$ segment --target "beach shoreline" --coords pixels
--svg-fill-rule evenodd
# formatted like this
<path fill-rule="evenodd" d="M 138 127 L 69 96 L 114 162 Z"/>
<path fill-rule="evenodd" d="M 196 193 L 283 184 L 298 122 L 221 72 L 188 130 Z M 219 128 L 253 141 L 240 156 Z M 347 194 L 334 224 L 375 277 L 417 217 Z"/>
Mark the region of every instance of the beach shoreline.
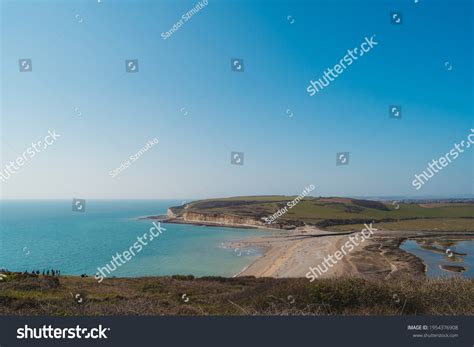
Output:
<path fill-rule="evenodd" d="M 246 247 L 259 248 L 263 254 L 231 277 L 253 276 L 258 277 L 291 278 L 305 277 L 310 266 L 314 267 L 322 263 L 328 254 L 334 254 L 347 240 L 349 236 L 358 233 L 354 231 L 335 232 L 324 230 L 311 226 L 298 227 L 292 230 L 286 230 L 246 224 L 235 224 L 215 222 L 188 221 L 161 215 L 166 218 L 161 219 L 161 223 L 171 223 L 218 227 L 258 229 L 264 230 L 279 231 L 279 235 L 265 235 L 243 239 L 230 244 L 230 248 L 242 248 Z M 346 275 L 355 276 L 381 277 L 392 273 L 393 268 L 398 268 L 384 257 L 371 250 L 375 245 L 379 245 L 380 241 L 367 240 L 366 244 L 345 257 L 334 265 L 331 270 L 321 276 L 321 278 Z M 398 266 L 404 269 L 406 273 L 417 276 L 423 276 L 425 271 L 422 260 L 411 254 L 398 248 L 402 241 L 396 238 L 393 244 L 389 243 L 385 246 L 392 252 L 403 253 L 406 260 Z M 416 236 L 416 233 L 404 232 L 395 232 L 399 238 L 400 235 L 406 233 L 405 237 Z M 368 253 L 372 257 L 372 261 L 368 261 Z M 393 232 L 385 232 L 386 236 L 395 233 Z M 153 217 L 147 217 L 147 219 L 160 219 Z M 367 255 L 361 254 L 368 251 Z M 310 255 L 315 252 L 315 256 Z"/>
<path fill-rule="evenodd" d="M 288 230 L 258 225 L 227 223 L 208 221 L 192 221 L 166 216 L 151 216 L 144 219 L 157 219 L 164 223 L 170 223 L 231 228 L 258 229 L 269 231 L 278 231 L 278 234 L 256 236 L 232 242 L 229 247 L 234 248 L 252 247 L 260 249 L 263 254 L 231 277 L 243 277 L 247 276 L 285 278 L 297 278 L 306 277 L 310 267 L 315 267 L 325 262 L 324 258 L 336 252 L 349 240 L 349 236 L 354 235 L 361 231 L 330 231 L 307 225 Z M 318 278 L 325 278 L 349 275 L 353 276 L 385 279 L 400 276 L 411 276 L 420 277 L 425 276 L 426 266 L 422 259 L 409 252 L 403 250 L 399 247 L 405 240 L 420 237 L 453 236 L 461 236 L 474 237 L 474 232 L 468 232 L 410 231 L 385 230 L 375 231 L 373 238 L 367 239 L 361 244 L 333 265 L 327 272 L 320 274 Z"/>
<path fill-rule="evenodd" d="M 285 235 L 274 236 L 266 235 L 249 238 L 233 243 L 234 247 L 259 247 L 263 249 L 264 254 L 234 276 L 275 277 L 273 278 L 306 277 L 310 267 L 316 267 L 324 262 L 324 258 L 336 252 L 349 240 L 349 236 L 356 234 L 358 232 L 343 232 L 331 234 L 323 230 L 315 230 L 311 232 L 296 230 Z M 326 273 L 320 274 L 318 278 L 325 278 L 343 276 L 350 276 L 386 279 L 393 277 L 409 275 L 417 277 L 425 276 L 426 266 L 421 258 L 400 248 L 401 243 L 409 239 L 451 236 L 474 238 L 474 233 L 454 233 L 399 231 L 380 230 L 376 232 L 372 238 L 366 240 L 336 263 Z"/>
<path fill-rule="evenodd" d="M 438 230 L 439 226 L 421 212 L 410 205 L 404 205 L 403 219 L 393 218 L 399 209 L 380 202 L 337 198 L 324 198 L 303 200 L 300 205 L 306 204 L 306 212 L 300 211 L 274 221 L 270 224 L 263 222 L 270 212 L 285 205 L 285 200 L 274 196 L 271 201 L 275 202 L 270 207 L 260 200 L 249 197 L 240 199 L 205 200 L 168 208 L 167 215 L 145 217 L 145 219 L 156 219 L 163 223 L 169 223 L 228 228 L 255 229 L 263 230 L 261 235 L 231 242 L 230 247 L 235 249 L 249 247 L 262 249 L 262 255 L 236 273 L 233 277 L 253 276 L 258 277 L 290 278 L 301 277 L 310 279 L 343 276 L 350 276 L 385 279 L 407 275 L 417 277 L 425 276 L 427 265 L 416 255 L 399 247 L 406 239 L 438 237 L 444 239 L 454 236 L 464 236 L 471 240 L 474 236 L 474 232 L 467 222 L 470 218 L 457 220 L 440 220 L 442 230 Z M 356 244 L 352 239 L 373 223 L 375 233 Z M 371 219 L 369 213 L 362 214 L 370 209 L 385 216 Z M 417 219 L 408 213 L 409 209 L 414 209 L 417 214 Z M 354 246 L 346 253 L 348 242 L 354 242 Z M 337 261 L 333 261 L 333 256 L 338 257 Z M 455 228 L 446 228 L 454 224 Z M 316 268 L 321 270 L 316 274 Z"/>

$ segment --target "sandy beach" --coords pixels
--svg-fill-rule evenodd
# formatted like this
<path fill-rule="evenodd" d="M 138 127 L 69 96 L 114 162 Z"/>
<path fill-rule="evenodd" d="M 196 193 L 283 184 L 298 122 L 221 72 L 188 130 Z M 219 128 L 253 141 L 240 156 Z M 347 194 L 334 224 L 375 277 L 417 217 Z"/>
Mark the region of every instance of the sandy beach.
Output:
<path fill-rule="evenodd" d="M 287 211 L 284 197 L 270 196 L 262 200 L 252 197 L 195 201 L 188 204 L 168 208 L 168 213 L 164 216 L 150 216 L 146 219 L 159 219 L 163 222 L 232 228 L 254 228 L 263 230 L 260 235 L 232 242 L 227 246 L 235 249 L 248 247 L 260 249 L 263 255 L 234 275 L 234 277 L 248 276 L 282 278 L 304 278 L 313 279 L 343 276 L 357 276 L 369 278 L 386 279 L 403 276 L 424 277 L 428 268 L 418 254 L 399 248 L 406 239 L 421 238 L 435 238 L 443 240 L 453 237 L 473 237 L 469 208 L 463 205 L 448 205 L 456 207 L 456 212 L 439 211 L 446 216 L 435 220 L 425 210 L 424 206 L 418 207 L 413 204 L 404 204 L 402 214 L 399 209 L 379 201 L 361 200 L 345 198 L 323 198 L 302 200 L 299 205 L 300 211 L 293 209 L 291 213 Z M 281 217 L 273 223 L 264 223 L 276 215 L 275 211 L 285 211 L 286 218 Z M 362 237 L 364 227 L 374 230 L 369 235 Z M 381 215 L 377 219 L 369 218 L 374 211 Z M 447 271 L 451 269 L 445 266 L 442 270 Z M 316 218 L 322 215 L 326 218 Z"/>
<path fill-rule="evenodd" d="M 246 239 L 232 244 L 233 247 L 243 247 L 248 246 L 261 248 L 265 254 L 240 272 L 237 276 L 275 277 L 305 277 L 310 268 L 323 264 L 324 258 L 335 253 L 348 241 L 350 236 L 360 232 L 344 232 L 340 233 L 324 231 L 308 226 L 291 231 L 283 231 L 278 235 L 270 235 Z M 318 277 L 322 278 L 345 275 L 381 278 L 386 279 L 393 277 L 405 275 L 424 276 L 425 267 L 422 261 L 414 255 L 399 249 L 400 242 L 409 237 L 433 236 L 438 233 L 399 231 L 386 231 L 382 230 L 376 232 L 373 237 L 366 239 L 332 266 L 328 271 Z"/>

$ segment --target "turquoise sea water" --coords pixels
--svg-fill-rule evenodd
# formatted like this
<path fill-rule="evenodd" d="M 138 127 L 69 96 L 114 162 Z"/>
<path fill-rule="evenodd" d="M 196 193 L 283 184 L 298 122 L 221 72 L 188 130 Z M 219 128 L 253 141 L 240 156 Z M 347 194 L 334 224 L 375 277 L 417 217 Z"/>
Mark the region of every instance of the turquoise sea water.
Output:
<path fill-rule="evenodd" d="M 128 250 L 137 240 L 137 236 L 141 236 L 151 228 L 153 220 L 138 220 L 137 217 L 162 214 L 166 214 L 167 208 L 182 204 L 181 200 L 136 201 L 130 200 L 124 201 L 86 200 L 86 212 L 72 212 L 72 200 L 63 201 L 0 201 L 0 268 L 7 268 L 12 271 L 59 269 L 62 274 L 79 274 L 86 273 L 92 277 L 97 271 L 97 267 L 105 266 L 117 252 Z M 161 235 L 148 244 L 134 257 L 111 274 L 118 277 L 150 276 L 180 274 L 232 276 L 254 261 L 260 254 L 256 249 L 237 250 L 228 247 L 226 243 L 267 232 L 254 229 L 242 229 L 172 224 L 162 224 L 166 230 Z"/>

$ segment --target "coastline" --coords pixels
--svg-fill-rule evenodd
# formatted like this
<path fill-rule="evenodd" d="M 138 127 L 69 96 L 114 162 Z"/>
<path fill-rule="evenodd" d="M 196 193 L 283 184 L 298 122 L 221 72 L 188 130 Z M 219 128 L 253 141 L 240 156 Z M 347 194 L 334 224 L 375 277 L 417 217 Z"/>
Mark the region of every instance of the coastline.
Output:
<path fill-rule="evenodd" d="M 263 224 L 232 223 L 217 221 L 199 221 L 161 215 L 145 217 L 143 219 L 156 219 L 164 223 L 170 223 L 217 227 L 270 230 L 280 232 L 277 234 L 256 236 L 237 241 L 231 242 L 230 246 L 234 248 L 252 247 L 261 249 L 263 254 L 231 277 L 243 277 L 247 276 L 281 278 L 305 278 L 310 267 L 316 267 L 324 262 L 325 257 L 338 251 L 348 240 L 350 236 L 361 231 L 329 231 L 320 229 L 314 226 L 299 226 L 292 229 L 270 228 Z M 381 279 L 397 278 L 401 276 L 426 277 L 426 266 L 422 259 L 411 253 L 400 248 L 404 240 L 428 237 L 464 236 L 473 237 L 474 233 L 470 232 L 414 231 L 386 230 L 377 230 L 372 238 L 366 240 L 336 263 L 326 272 L 319 275 L 318 278 L 326 278 L 342 276 L 350 276 Z"/>
<path fill-rule="evenodd" d="M 264 225 L 254 224 L 249 224 L 227 223 L 207 221 L 191 221 L 170 217 L 166 215 L 160 215 L 156 216 L 152 216 L 138 217 L 138 219 L 158 220 L 162 223 L 195 225 L 199 226 L 218 227 L 234 228 L 247 229 L 260 229 L 265 230 L 280 231 L 285 230 L 280 228 L 274 228 L 268 227 Z"/>
<path fill-rule="evenodd" d="M 163 223 L 171 223 L 218 227 L 258 229 L 265 230 L 280 231 L 279 235 L 265 235 L 243 239 L 231 243 L 231 247 L 237 248 L 250 247 L 261 249 L 263 254 L 231 277 L 239 277 L 252 276 L 259 277 L 290 278 L 298 278 L 305 277 L 309 267 L 318 265 L 324 261 L 324 257 L 337 251 L 356 231 L 348 231 L 336 232 L 324 230 L 311 226 L 298 227 L 292 230 L 288 230 L 277 228 L 270 228 L 263 225 L 238 224 L 204 221 L 189 221 L 167 216 L 147 217 L 147 219 L 159 219 Z M 323 274 L 320 278 L 349 275 L 354 276 L 384 278 L 401 275 L 424 276 L 425 272 L 425 266 L 422 260 L 414 255 L 399 248 L 400 244 L 407 238 L 425 235 L 425 233 L 396 231 L 381 231 L 363 245 L 334 265 L 327 273 Z M 386 256 L 391 253 L 391 257 Z M 379 249 L 383 246 L 383 250 Z"/>
<path fill-rule="evenodd" d="M 350 232 L 329 234 L 321 229 L 310 233 L 299 230 L 294 231 L 278 237 L 264 236 L 249 238 L 233 244 L 237 247 L 256 246 L 264 248 L 264 254 L 238 273 L 237 277 L 247 276 L 285 278 L 291 278 L 306 277 L 310 267 L 314 267 L 323 263 L 325 257 L 341 248 L 348 240 L 349 236 L 358 232 Z M 447 235 L 446 233 L 434 232 L 422 232 L 381 230 L 376 232 L 371 239 L 367 239 L 330 268 L 326 273 L 320 274 L 318 278 L 328 278 L 348 275 L 359 277 L 383 279 L 396 278 L 403 276 L 425 277 L 427 268 L 423 260 L 415 255 L 400 248 L 400 246 L 405 240 L 421 238 L 442 237 Z M 473 233 L 453 233 L 449 236 L 467 237 L 472 239 Z"/>
<path fill-rule="evenodd" d="M 244 240 L 236 245 L 251 246 L 259 245 L 263 242 L 267 244 L 266 252 L 245 269 L 240 272 L 239 276 L 273 277 L 277 278 L 300 277 L 306 277 L 310 267 L 314 267 L 323 264 L 325 257 L 336 252 L 349 240 L 349 236 L 356 234 L 355 232 L 329 234 L 325 232 L 301 233 L 297 231 L 279 239 L 265 236 Z M 318 278 L 325 278 L 349 275 L 356 276 L 386 278 L 396 275 L 400 271 L 417 276 L 424 274 L 424 266 L 420 259 L 398 248 L 400 242 L 385 242 L 382 249 L 382 239 L 368 239 L 330 267 L 327 272 L 320 274 Z M 387 252 L 397 253 L 397 257 L 386 257 Z"/>

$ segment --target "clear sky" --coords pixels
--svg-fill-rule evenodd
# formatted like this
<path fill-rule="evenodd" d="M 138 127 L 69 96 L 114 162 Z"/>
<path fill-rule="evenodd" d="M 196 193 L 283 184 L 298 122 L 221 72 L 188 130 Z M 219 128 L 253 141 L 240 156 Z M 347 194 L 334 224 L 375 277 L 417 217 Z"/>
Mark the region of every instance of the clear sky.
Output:
<path fill-rule="evenodd" d="M 467 136 L 474 127 L 473 56 L 473 4 L 470 0 L 330 1 L 211 1 L 165 41 L 161 35 L 196 5 L 197 1 L 129 1 L 121 0 L 45 1 L 1 0 L 1 169 L 21 155 L 33 142 L 43 139 L 53 128 L 61 136 L 53 145 L 31 158 L 7 181 L 0 184 L 2 198 L 198 198 L 243 195 L 276 194 L 298 194 L 311 183 L 317 187 L 313 195 L 350 196 L 398 195 L 415 196 L 473 194 L 474 149 L 467 150 L 417 191 L 411 183 L 415 175 L 424 170 L 429 162 L 443 155 Z M 318 79 L 326 68 L 333 67 L 346 53 L 375 34 L 377 46 L 350 66 L 325 89 L 311 97 L 306 90 L 310 80 Z M 160 141 L 114 179 L 109 173 L 155 137 Z M 125 59 L 138 59 L 139 73 L 125 73 Z M 19 72 L 19 59 L 32 58 L 32 72 Z M 231 71 L 231 57 L 244 59 L 244 72 Z M 231 165 L 231 151 L 244 152 L 244 165 Z M 337 152 L 350 152 L 349 165 L 336 166 Z M 402 119 L 389 118 L 389 105 L 401 105 Z M 390 12 L 402 13 L 402 25 L 391 24 Z"/>

